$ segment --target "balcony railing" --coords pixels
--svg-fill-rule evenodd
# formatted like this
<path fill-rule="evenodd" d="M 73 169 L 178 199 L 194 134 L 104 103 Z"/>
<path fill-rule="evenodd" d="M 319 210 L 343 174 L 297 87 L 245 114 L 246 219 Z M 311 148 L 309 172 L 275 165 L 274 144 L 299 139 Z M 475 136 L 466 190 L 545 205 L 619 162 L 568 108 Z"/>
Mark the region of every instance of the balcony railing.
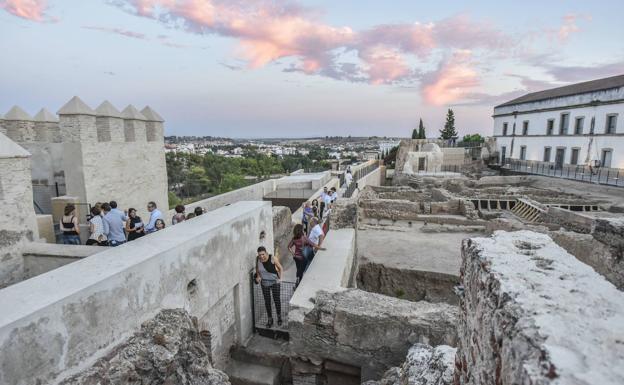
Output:
<path fill-rule="evenodd" d="M 585 165 L 561 165 L 559 166 L 552 162 L 533 161 L 529 160 L 506 159 L 503 168 L 512 171 L 537 175 L 542 175 L 586 182 L 620 187 L 624 187 L 624 169 L 601 167 L 593 167 Z"/>
<path fill-rule="evenodd" d="M 379 163 L 375 161 L 375 163 L 359 169 L 354 172 L 352 181 L 350 185 L 348 186 L 343 194 L 343 197 L 350 198 L 354 192 L 357 187 L 357 182 L 363 177 L 367 175 L 375 170 L 379 167 Z"/>

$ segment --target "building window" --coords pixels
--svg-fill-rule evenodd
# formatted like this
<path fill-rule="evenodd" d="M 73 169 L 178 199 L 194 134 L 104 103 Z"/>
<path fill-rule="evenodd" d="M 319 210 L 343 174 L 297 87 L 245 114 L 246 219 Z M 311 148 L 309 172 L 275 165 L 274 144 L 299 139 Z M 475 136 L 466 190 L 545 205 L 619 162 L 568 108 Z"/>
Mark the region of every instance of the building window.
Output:
<path fill-rule="evenodd" d="M 526 146 L 521 146 L 520 149 L 520 160 L 526 160 Z"/>
<path fill-rule="evenodd" d="M 584 117 L 576 117 L 575 119 L 575 123 L 574 134 L 577 135 L 582 135 L 583 133 Z"/>
<path fill-rule="evenodd" d="M 553 135 L 554 123 L 554 119 L 549 119 L 547 122 L 547 135 Z"/>
<path fill-rule="evenodd" d="M 503 123 L 503 131 L 502 135 L 505 136 L 507 136 L 508 128 L 508 123 Z"/>
<path fill-rule="evenodd" d="M 601 162 L 601 166 L 604 167 L 611 167 L 612 155 L 612 149 L 603 149 L 602 151 Z"/>
<path fill-rule="evenodd" d="M 568 131 L 569 123 L 569 113 L 562 113 L 561 116 L 560 122 L 559 133 L 561 135 L 567 135 Z"/>
<path fill-rule="evenodd" d="M 506 159 L 506 146 L 502 146 L 501 151 L 501 164 L 503 164 L 504 166 Z"/>
<path fill-rule="evenodd" d="M 580 148 L 573 148 L 571 149 L 571 153 L 570 164 L 573 165 L 577 165 L 579 156 Z"/>
<path fill-rule="evenodd" d="M 528 135 L 529 121 L 524 121 L 523 124 L 523 128 L 522 135 Z"/>
<path fill-rule="evenodd" d="M 551 156 L 551 147 L 545 147 L 544 150 L 544 154 L 543 161 L 546 162 L 550 162 Z"/>
<path fill-rule="evenodd" d="M 609 114 L 611 115 L 607 115 L 605 133 L 608 134 L 613 134 L 616 132 L 617 114 Z"/>

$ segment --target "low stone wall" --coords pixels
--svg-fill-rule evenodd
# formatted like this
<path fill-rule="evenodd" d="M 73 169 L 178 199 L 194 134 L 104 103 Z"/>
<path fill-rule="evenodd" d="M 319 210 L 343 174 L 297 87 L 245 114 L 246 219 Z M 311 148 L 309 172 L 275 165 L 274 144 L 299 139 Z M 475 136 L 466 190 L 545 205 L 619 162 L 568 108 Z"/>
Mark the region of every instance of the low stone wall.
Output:
<path fill-rule="evenodd" d="M 621 263 L 624 258 L 624 218 L 597 218 L 595 224 L 594 237 L 598 240 L 609 246 L 613 249 L 615 258 Z"/>
<path fill-rule="evenodd" d="M 399 220 L 418 220 L 418 214 L 423 213 L 423 209 L 421 203 L 404 200 L 386 199 L 361 199 L 359 202 L 359 214 L 365 218 Z"/>
<path fill-rule="evenodd" d="M 355 228 L 357 223 L 357 200 L 352 198 L 340 198 L 334 205 L 331 214 L 330 229 Z"/>
<path fill-rule="evenodd" d="M 541 217 L 546 222 L 560 225 L 566 228 L 566 229 L 581 233 L 586 233 L 588 234 L 592 232 L 594 223 L 594 218 L 581 213 L 555 207 L 548 207 Z"/>
<path fill-rule="evenodd" d="M 446 304 L 434 304 L 426 302 L 410 302 L 356 289 L 334 293 L 321 292 L 316 295 L 314 308 L 299 322 L 291 322 L 290 331 L 291 362 L 293 370 L 293 384 L 301 384 L 303 379 L 321 381 L 316 383 L 323 383 L 325 362 L 329 360 L 344 365 L 361 368 L 361 381 L 378 379 L 391 367 L 400 365 L 404 360 L 409 348 L 416 342 L 436 345 L 440 344 L 455 345 L 457 338 L 455 330 L 455 323 L 458 317 L 457 307 Z"/>
<path fill-rule="evenodd" d="M 429 271 L 410 269 L 402 269 L 391 267 L 376 263 L 359 261 L 357 276 L 357 287 L 363 290 L 412 301 L 426 301 L 434 303 L 445 302 L 443 303 L 458 304 L 458 298 L 453 289 L 459 282 L 459 278 L 455 275 Z"/>
<path fill-rule="evenodd" d="M 556 243 L 582 262 L 592 267 L 620 290 L 624 290 L 624 260 L 620 257 L 618 258 L 613 248 L 597 240 L 590 234 L 583 234 L 562 230 L 560 231 L 549 232 L 549 234 Z"/>
<path fill-rule="evenodd" d="M 273 243 L 272 210 L 269 202 L 239 202 L 133 241 L 6 288 L 0 291 L 0 371 L 0 383 L 20 385 L 56 382 L 87 368 L 138 329 L 141 323 L 154 317 L 159 311 L 169 308 L 183 308 L 198 319 L 200 331 L 210 334 L 213 361 L 218 368 L 223 365 L 231 345 L 247 339 L 252 331 L 250 272 L 254 264 L 257 246 L 263 243 L 272 253 Z"/>
<path fill-rule="evenodd" d="M 73 262 L 75 262 L 97 253 L 105 251 L 106 248 L 95 246 L 68 245 L 44 243 L 32 243 L 25 245 L 23 250 L 24 264 L 24 279 L 28 279 L 55 269 Z"/>
<path fill-rule="evenodd" d="M 590 267 L 582 263 L 554 243 L 548 236 L 528 231 L 510 233 L 498 231 L 490 238 L 473 238 L 464 241 L 462 247 L 462 279 L 465 295 L 461 303 L 458 352 L 456 358 L 456 384 L 590 384 L 613 385 L 624 383 L 624 367 L 612 363 L 624 360 L 621 327 L 624 322 L 624 295 Z"/>

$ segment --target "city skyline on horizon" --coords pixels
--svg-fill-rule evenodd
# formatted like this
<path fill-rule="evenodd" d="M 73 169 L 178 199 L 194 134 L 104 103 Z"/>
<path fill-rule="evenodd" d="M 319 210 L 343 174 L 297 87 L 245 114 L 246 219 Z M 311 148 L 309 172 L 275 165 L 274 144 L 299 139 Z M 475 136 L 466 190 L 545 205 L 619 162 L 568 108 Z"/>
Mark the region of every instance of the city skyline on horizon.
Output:
<path fill-rule="evenodd" d="M 624 49 L 614 40 L 603 36 L 624 36 L 624 27 L 616 18 L 624 9 L 624 3 L 602 0 L 603 8 L 580 1 L 528 2 L 521 4 L 483 1 L 467 6 L 448 1 L 422 5 L 407 1 L 362 6 L 353 1 L 337 3 L 327 1 L 119 0 L 78 4 L 63 0 L 1 0 L 2 50 L 9 53 L 0 65 L 6 75 L 0 83 L 4 91 L 0 97 L 1 115 L 17 104 L 33 116 L 42 106 L 54 112 L 76 94 L 93 108 L 107 99 L 121 111 L 128 104 L 152 106 L 166 121 L 166 135 L 219 136 L 234 138 L 295 138 L 337 136 L 382 136 L 408 137 L 421 117 L 431 138 L 443 127 L 447 108 L 454 108 L 459 136 L 471 133 L 491 134 L 493 106 L 529 92 L 624 73 Z"/>

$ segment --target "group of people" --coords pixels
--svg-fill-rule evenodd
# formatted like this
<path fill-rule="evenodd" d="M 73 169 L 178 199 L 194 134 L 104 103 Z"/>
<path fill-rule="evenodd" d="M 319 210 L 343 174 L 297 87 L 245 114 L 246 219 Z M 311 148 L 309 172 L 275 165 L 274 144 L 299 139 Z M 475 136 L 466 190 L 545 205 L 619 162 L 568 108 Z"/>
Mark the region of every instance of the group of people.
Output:
<path fill-rule="evenodd" d="M 304 202 L 303 207 L 303 215 L 302 222 L 295 225 L 293 229 L 293 235 L 287 247 L 295 263 L 296 269 L 296 280 L 295 287 L 298 286 L 318 250 L 324 250 L 322 244 L 329 227 L 329 218 L 332 207 L 337 198 L 335 187 L 330 189 L 325 188 L 320 198 L 321 202 L 320 207 L 316 199 L 311 202 Z M 261 285 L 264 303 L 268 319 L 266 327 L 271 328 L 274 322 L 272 308 L 272 300 L 275 305 L 278 326 L 282 326 L 281 300 L 280 296 L 281 286 L 281 280 L 284 272 L 278 255 L 270 255 L 264 246 L 260 246 L 257 250 L 255 277 L 256 283 Z"/>
<path fill-rule="evenodd" d="M 85 245 L 110 246 L 115 247 L 148 234 L 164 229 L 166 225 L 162 212 L 158 209 L 156 203 L 152 201 L 147 204 L 147 209 L 150 215 L 147 224 L 138 216 L 136 208 L 130 208 L 126 211 L 119 210 L 116 200 L 103 203 L 99 202 L 91 207 L 88 219 L 89 229 L 89 236 Z M 76 215 L 76 208 L 74 204 L 67 204 L 64 209 L 64 214 L 59 222 L 59 227 L 62 233 L 63 244 L 81 245 L 79 220 Z M 179 205 L 175 207 L 176 213 L 171 220 L 173 225 L 202 214 L 204 210 L 200 207 L 196 207 L 192 213 L 186 214 L 184 205 Z"/>

